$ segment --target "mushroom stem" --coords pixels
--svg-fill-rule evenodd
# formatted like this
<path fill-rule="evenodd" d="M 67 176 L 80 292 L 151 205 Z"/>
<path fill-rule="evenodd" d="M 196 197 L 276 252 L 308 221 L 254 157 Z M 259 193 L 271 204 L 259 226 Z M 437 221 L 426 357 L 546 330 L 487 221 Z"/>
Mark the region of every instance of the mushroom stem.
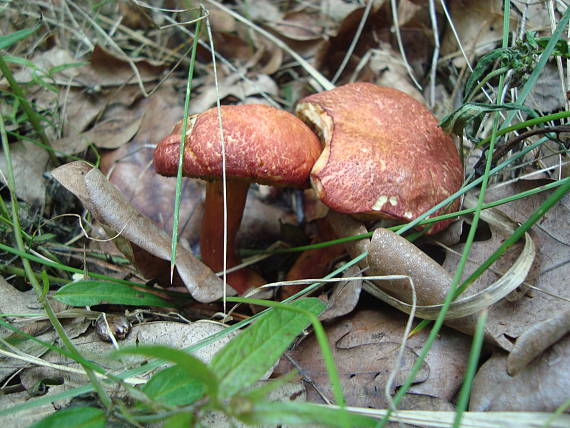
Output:
<path fill-rule="evenodd" d="M 207 183 L 204 207 L 204 215 L 202 223 L 200 239 L 201 254 L 203 262 L 216 272 L 222 271 L 224 267 L 224 244 L 223 185 L 221 180 L 215 180 Z M 242 218 L 248 191 L 249 183 L 244 180 L 236 180 L 228 179 L 226 188 L 227 206 L 227 269 L 239 265 L 241 261 L 236 251 L 235 240 Z M 264 284 L 263 279 L 252 270 L 244 268 L 234 272 L 227 274 L 227 282 L 241 295 L 250 288 Z"/>

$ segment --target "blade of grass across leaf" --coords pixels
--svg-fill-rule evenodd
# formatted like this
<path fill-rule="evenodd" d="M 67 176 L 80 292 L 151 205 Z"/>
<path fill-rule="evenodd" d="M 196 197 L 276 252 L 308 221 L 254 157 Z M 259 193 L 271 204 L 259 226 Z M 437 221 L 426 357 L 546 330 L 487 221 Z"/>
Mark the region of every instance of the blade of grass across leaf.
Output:
<path fill-rule="evenodd" d="M 196 21 L 195 32 L 195 36 L 193 42 L 191 54 L 190 65 L 188 71 L 187 83 L 182 123 L 181 136 L 178 165 L 175 194 L 175 199 L 173 215 L 172 237 L 171 242 L 171 283 L 173 280 L 174 271 L 176 262 L 176 252 L 178 241 L 179 217 L 180 205 L 182 189 L 182 178 L 184 154 L 185 139 L 188 123 L 188 116 L 190 97 L 192 89 L 192 85 L 198 41 L 200 37 L 201 29 L 201 22 L 204 16 L 200 16 Z"/>
<path fill-rule="evenodd" d="M 175 304 L 166 300 L 154 294 L 122 284 L 115 283 L 107 281 L 96 281 L 86 280 L 67 284 L 61 288 L 54 294 L 54 298 L 66 304 L 73 306 L 87 306 L 105 303 L 142 306 L 152 306 L 171 307 Z"/>
<path fill-rule="evenodd" d="M 36 25 L 35 27 L 20 30 L 4 36 L 0 36 L 0 49 L 5 49 L 17 42 L 27 37 L 32 34 L 40 28 L 40 25 Z"/>

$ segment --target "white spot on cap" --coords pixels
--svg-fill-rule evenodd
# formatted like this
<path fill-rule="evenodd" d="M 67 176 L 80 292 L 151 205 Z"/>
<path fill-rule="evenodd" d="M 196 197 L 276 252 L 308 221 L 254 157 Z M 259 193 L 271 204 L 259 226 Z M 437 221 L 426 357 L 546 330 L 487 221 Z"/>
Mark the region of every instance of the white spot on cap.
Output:
<path fill-rule="evenodd" d="M 389 199 L 389 201 L 392 206 L 396 206 L 398 203 L 397 197 L 393 196 L 392 195 Z"/>
<path fill-rule="evenodd" d="M 384 195 L 383 195 L 379 197 L 372 207 L 372 210 L 377 211 L 381 211 L 382 209 L 382 208 L 388 200 L 388 197 Z"/>
<path fill-rule="evenodd" d="M 404 213 L 404 217 L 407 218 L 411 219 L 413 216 L 411 212 L 408 211 Z"/>

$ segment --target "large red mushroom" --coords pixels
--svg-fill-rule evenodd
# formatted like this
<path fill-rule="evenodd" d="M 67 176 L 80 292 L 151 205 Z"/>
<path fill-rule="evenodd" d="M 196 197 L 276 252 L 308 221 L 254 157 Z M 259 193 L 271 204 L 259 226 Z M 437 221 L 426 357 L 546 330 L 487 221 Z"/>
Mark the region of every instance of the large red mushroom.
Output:
<path fill-rule="evenodd" d="M 313 132 L 300 120 L 288 112 L 265 105 L 221 106 L 226 164 L 227 190 L 227 269 L 238 265 L 240 260 L 235 247 L 235 239 L 241 220 L 250 182 L 280 186 L 308 188 L 310 171 L 321 151 L 321 144 Z M 223 233 L 222 152 L 217 108 L 189 117 L 184 150 L 183 175 L 207 180 L 204 216 L 202 224 L 200 241 L 202 260 L 215 271 L 221 271 L 223 267 Z M 177 173 L 182 123 L 178 122 L 169 136 L 159 143 L 154 153 L 154 165 L 157 172 L 163 175 L 174 177 Z M 240 294 L 263 283 L 262 278 L 251 269 L 241 269 L 227 275 L 227 281 Z"/>
<path fill-rule="evenodd" d="M 366 218 L 381 217 L 403 222 L 409 222 L 460 189 L 463 179 L 463 170 L 458 152 L 451 138 L 440 128 L 434 115 L 421 103 L 399 90 L 379 86 L 369 83 L 357 82 L 306 97 L 299 102 L 296 111 L 297 115 L 318 133 L 324 145 L 324 150 L 314 166 L 311 175 L 312 185 L 321 201 L 336 211 Z M 445 228 L 451 220 L 435 223 L 429 232 L 435 233 Z M 449 209 L 457 208 L 457 200 Z"/>

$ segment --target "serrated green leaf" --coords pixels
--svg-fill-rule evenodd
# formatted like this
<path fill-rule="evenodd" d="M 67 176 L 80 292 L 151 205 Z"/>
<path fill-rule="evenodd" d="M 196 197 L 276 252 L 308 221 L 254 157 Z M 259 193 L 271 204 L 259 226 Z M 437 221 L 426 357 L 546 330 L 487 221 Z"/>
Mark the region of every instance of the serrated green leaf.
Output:
<path fill-rule="evenodd" d="M 218 388 L 218 381 L 216 376 L 205 363 L 188 353 L 174 348 L 162 345 L 143 345 L 143 346 L 123 348 L 112 355 L 131 354 L 143 355 L 156 358 L 161 359 L 175 363 L 177 367 L 184 371 L 188 379 L 193 379 L 198 381 L 205 386 L 208 393 L 212 397 L 216 396 Z"/>
<path fill-rule="evenodd" d="M 258 426 L 263 425 L 275 426 L 280 425 L 300 425 L 315 424 L 334 427 L 375 427 L 378 421 L 373 418 L 348 412 L 348 411 L 305 402 L 255 402 L 251 412 L 237 416 L 241 421 L 247 424 Z"/>
<path fill-rule="evenodd" d="M 160 371 L 154 375 L 142 388 L 142 391 L 150 398 L 160 403 L 175 406 L 190 404 L 203 396 L 205 391 L 203 384 L 199 381 L 188 376 L 185 370 L 177 366 L 173 366 Z"/>
<path fill-rule="evenodd" d="M 84 306 L 105 303 L 142 306 L 157 306 L 170 307 L 174 304 L 165 300 L 151 293 L 129 287 L 128 285 L 116 283 L 108 281 L 97 281 L 88 280 L 70 283 L 59 289 L 52 297 L 66 304 L 73 306 Z"/>
<path fill-rule="evenodd" d="M 105 428 L 105 412 L 101 409 L 90 407 L 76 407 L 58 411 L 35 423 L 28 428 L 60 428 L 64 427 L 85 428 Z"/>
<path fill-rule="evenodd" d="M 27 37 L 36 31 L 40 26 L 38 25 L 34 27 L 27 29 L 23 29 L 10 34 L 4 36 L 0 36 L 0 49 L 4 49 L 10 46 L 23 38 Z"/>
<path fill-rule="evenodd" d="M 311 323 L 310 318 L 305 314 L 279 308 L 274 309 L 258 319 L 247 329 L 243 331 L 216 354 L 209 365 L 220 380 L 220 392 L 221 398 L 226 398 L 231 396 L 251 385 L 270 369 L 296 337 Z M 310 312 L 317 315 L 327 306 L 317 298 L 308 298 L 292 302 L 288 306 Z"/>

